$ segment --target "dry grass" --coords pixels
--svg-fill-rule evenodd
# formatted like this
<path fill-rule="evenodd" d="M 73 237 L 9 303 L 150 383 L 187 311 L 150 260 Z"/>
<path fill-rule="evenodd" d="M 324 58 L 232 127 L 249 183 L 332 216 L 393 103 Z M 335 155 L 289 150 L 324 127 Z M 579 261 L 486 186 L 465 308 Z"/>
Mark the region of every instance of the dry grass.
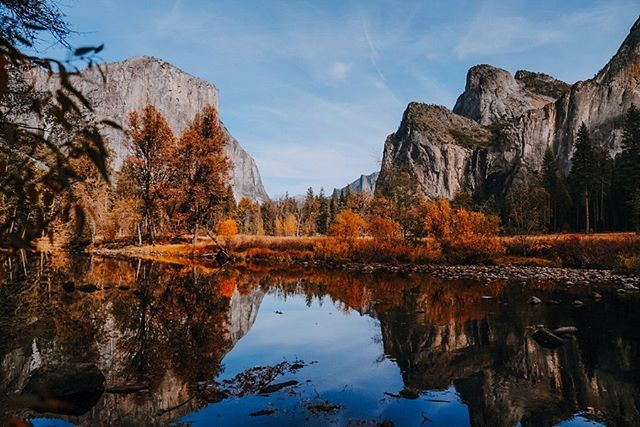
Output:
<path fill-rule="evenodd" d="M 509 255 L 531 258 L 537 257 L 551 260 L 559 265 L 567 267 L 592 268 L 620 268 L 622 259 L 640 256 L 640 236 L 633 233 L 575 234 L 568 234 L 504 237 L 505 246 Z"/>
<path fill-rule="evenodd" d="M 456 263 L 485 262 L 498 264 L 519 265 L 556 266 L 585 268 L 606 268 L 634 272 L 640 271 L 640 236 L 630 233 L 609 233 L 605 234 L 565 234 L 530 236 L 512 236 L 499 238 L 506 249 L 506 253 L 482 257 L 480 261 L 443 252 L 433 239 L 425 239 L 414 246 L 401 241 L 383 242 L 368 238 L 361 238 L 351 242 L 344 242 L 324 236 L 308 237 L 284 237 L 239 235 L 217 238 L 239 262 L 267 264 L 277 264 L 295 261 L 355 262 L 362 263 L 432 263 L 436 262 Z M 212 256 L 217 250 L 217 246 L 207 237 L 203 237 L 195 244 L 179 243 L 119 247 L 107 249 L 99 248 L 94 251 L 143 258 L 159 259 L 183 263 L 185 259 L 194 259 Z"/>

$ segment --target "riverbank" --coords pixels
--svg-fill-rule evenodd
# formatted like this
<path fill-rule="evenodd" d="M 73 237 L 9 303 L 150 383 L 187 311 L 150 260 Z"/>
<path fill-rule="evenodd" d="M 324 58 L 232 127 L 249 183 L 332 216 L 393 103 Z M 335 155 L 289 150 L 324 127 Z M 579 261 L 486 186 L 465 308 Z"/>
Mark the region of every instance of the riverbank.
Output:
<path fill-rule="evenodd" d="M 217 244 L 208 238 L 200 239 L 195 245 L 188 243 L 173 243 L 149 245 L 129 245 L 121 243 L 109 243 L 86 248 L 89 253 L 106 256 L 119 256 L 170 261 L 180 259 L 213 260 L 221 245 L 228 253 L 232 264 L 298 264 L 367 271 L 387 271 L 410 272 L 438 270 L 449 270 L 455 266 L 497 266 L 511 273 L 526 270 L 528 266 L 556 270 L 560 268 L 580 271 L 607 272 L 626 275 L 635 274 L 640 271 L 640 236 L 629 233 L 582 235 L 574 234 L 506 237 L 499 238 L 504 250 L 498 253 L 459 257 L 437 250 L 435 241 L 425 240 L 415 245 L 400 243 L 382 245 L 370 239 L 359 239 L 348 256 L 331 252 L 328 248 L 336 243 L 329 237 L 315 237 L 232 236 L 219 238 Z"/>

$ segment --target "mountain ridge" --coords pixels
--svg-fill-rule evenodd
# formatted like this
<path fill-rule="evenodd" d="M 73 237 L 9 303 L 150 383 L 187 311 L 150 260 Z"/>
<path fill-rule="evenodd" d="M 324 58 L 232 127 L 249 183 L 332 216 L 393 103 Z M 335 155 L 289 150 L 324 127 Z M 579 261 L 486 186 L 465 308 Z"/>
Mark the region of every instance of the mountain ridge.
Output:
<path fill-rule="evenodd" d="M 544 152 L 549 146 L 554 154 L 558 165 L 564 175 L 570 172 L 574 140 L 582 121 L 588 126 L 592 140 L 595 144 L 606 148 L 612 157 L 620 151 L 624 116 L 631 104 L 640 105 L 640 17 L 609 62 L 591 79 L 577 82 L 563 91 L 563 83 L 549 76 L 544 77 L 560 94 L 559 98 L 537 104 L 531 103 L 530 91 L 523 91 L 516 78 L 506 71 L 487 65 L 472 67 L 469 71 L 466 87 L 452 111 L 443 112 L 425 124 L 407 113 L 415 103 L 409 104 L 397 132 L 390 135 L 385 142 L 380 180 L 384 180 L 392 166 L 408 169 L 416 179 L 423 194 L 432 197 L 440 196 L 451 198 L 460 190 L 505 196 L 515 183 L 530 180 L 540 172 Z M 421 129 L 438 129 L 437 121 L 446 116 L 449 121 L 454 120 L 452 115 L 473 120 L 492 134 L 488 144 L 478 144 L 473 148 L 449 140 L 446 133 L 451 134 L 451 129 L 428 133 Z M 449 155 L 456 151 L 455 162 Z M 533 77 L 520 72 L 519 77 Z M 405 128 L 412 129 L 411 133 L 403 132 Z"/>

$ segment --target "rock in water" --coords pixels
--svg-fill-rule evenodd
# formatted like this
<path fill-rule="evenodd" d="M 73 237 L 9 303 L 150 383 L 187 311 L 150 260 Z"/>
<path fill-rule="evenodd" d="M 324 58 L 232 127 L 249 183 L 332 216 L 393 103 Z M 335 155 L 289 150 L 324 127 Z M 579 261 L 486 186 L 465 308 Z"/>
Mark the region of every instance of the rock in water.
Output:
<path fill-rule="evenodd" d="M 98 401 L 105 390 L 105 378 L 101 371 L 93 364 L 80 364 L 78 365 L 64 366 L 36 370 L 32 375 L 17 400 L 20 405 L 39 412 L 45 412 L 69 415 L 81 415 L 89 411 Z"/>
<path fill-rule="evenodd" d="M 528 303 L 531 305 L 537 305 L 543 302 L 542 301 L 539 297 L 533 296 L 528 299 Z"/>
<path fill-rule="evenodd" d="M 566 326 L 564 327 L 560 327 L 554 330 L 552 333 L 558 336 L 567 335 L 573 335 L 577 334 L 578 330 L 576 327 L 572 326 Z"/>
<path fill-rule="evenodd" d="M 413 400 L 417 399 L 420 395 L 420 391 L 416 389 L 412 388 L 405 388 L 399 392 L 400 396 L 406 399 Z"/>
<path fill-rule="evenodd" d="M 97 291 L 99 288 L 94 284 L 84 284 L 76 287 L 77 290 L 82 292 L 86 292 L 88 293 Z"/>
<path fill-rule="evenodd" d="M 68 293 L 70 293 L 74 291 L 75 289 L 75 284 L 69 280 L 62 285 L 63 290 Z"/>
<path fill-rule="evenodd" d="M 554 349 L 562 345 L 564 342 L 561 338 L 546 329 L 542 328 L 535 331 L 530 337 L 535 341 L 541 346 L 545 348 Z"/>

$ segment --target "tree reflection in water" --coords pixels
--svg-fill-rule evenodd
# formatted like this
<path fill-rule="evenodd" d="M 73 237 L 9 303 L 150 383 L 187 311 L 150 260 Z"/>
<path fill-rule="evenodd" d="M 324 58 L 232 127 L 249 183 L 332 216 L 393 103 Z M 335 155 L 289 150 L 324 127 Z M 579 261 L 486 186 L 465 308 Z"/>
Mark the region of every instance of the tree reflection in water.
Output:
<path fill-rule="evenodd" d="M 17 257 L 2 262 L 0 297 L 0 409 L 5 417 L 17 415 L 27 418 L 39 415 L 11 404 L 11 397 L 24 388 L 31 375 L 39 369 L 86 363 L 95 364 L 104 374 L 108 391 L 84 416 L 57 416 L 79 425 L 164 425 L 190 414 L 207 414 L 200 409 L 222 404 L 207 403 L 205 390 L 223 371 L 223 359 L 233 363 L 234 348 L 253 327 L 264 300 L 281 301 L 302 297 L 308 306 L 330 302 L 345 314 L 354 313 L 374 319 L 379 330 L 370 344 L 378 353 L 374 361 L 391 360 L 396 364 L 404 387 L 420 391 L 453 390 L 467 407 L 466 423 L 476 426 L 555 425 L 583 410 L 610 425 L 639 425 L 640 300 L 636 294 L 617 295 L 602 284 L 598 288 L 604 299 L 598 302 L 588 299 L 594 285 L 560 290 L 554 283 L 477 283 L 401 275 L 353 273 L 321 270 L 250 268 L 220 270 L 204 265 L 177 265 L 84 257 L 68 258 L 39 255 L 29 258 L 23 265 Z M 569 325 L 576 326 L 579 332 L 554 351 L 540 347 L 530 336 L 536 324 L 552 328 Z M 360 419 L 378 422 L 385 412 L 387 385 L 382 378 L 377 385 L 381 409 L 374 414 L 354 412 Z M 526 302 L 534 294 L 544 301 L 559 300 L 561 304 L 532 306 Z M 278 396 L 302 407 L 301 397 L 292 392 Z M 281 421 L 277 412 L 260 420 L 277 426 Z M 349 340 L 348 331 L 333 330 L 336 339 Z M 97 292 L 80 292 L 83 284 L 96 284 Z M 587 302 L 580 310 L 569 303 L 577 298 Z M 321 422 L 338 422 L 340 410 L 335 414 Z M 75 291 L 63 291 L 64 284 L 74 283 Z M 346 412 L 351 401 L 337 402 Z M 265 347 L 263 351 L 277 354 L 278 349 Z M 420 398 L 435 400 L 430 392 Z M 337 349 L 332 357 L 343 358 Z"/>

